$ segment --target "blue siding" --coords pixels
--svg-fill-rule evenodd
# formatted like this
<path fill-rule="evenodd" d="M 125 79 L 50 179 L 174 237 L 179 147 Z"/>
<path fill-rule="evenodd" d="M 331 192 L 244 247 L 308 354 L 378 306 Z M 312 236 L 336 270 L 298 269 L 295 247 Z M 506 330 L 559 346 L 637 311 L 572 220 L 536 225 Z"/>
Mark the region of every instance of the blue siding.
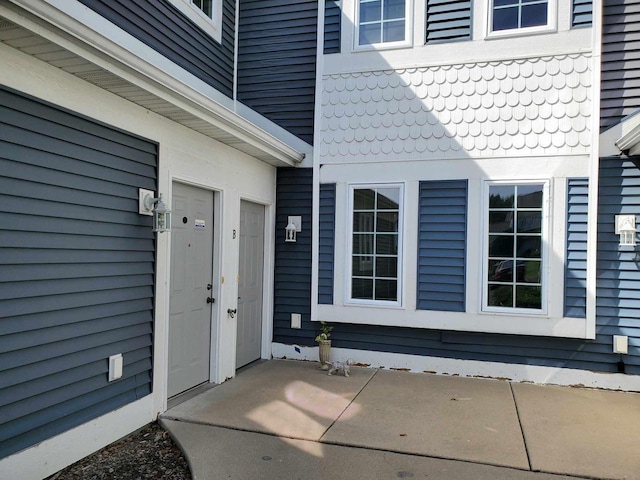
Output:
<path fill-rule="evenodd" d="M 149 394 L 151 390 L 155 241 L 149 217 L 137 215 L 138 187 L 156 190 L 157 145 L 153 143 L 12 91 L 0 89 L 0 263 L 3 267 L 0 281 L 0 458 L 30 446 Z M 108 356 L 123 352 L 124 362 L 124 379 L 111 383 L 107 382 Z"/>
<path fill-rule="evenodd" d="M 572 26 L 575 27 L 592 26 L 592 20 L 593 0 L 573 0 L 572 13 Z"/>
<path fill-rule="evenodd" d="M 640 109 L 640 42 L 640 0 L 607 0 L 603 2 L 602 50 L 601 107 L 601 119 L 600 124 L 603 129 L 618 123 L 622 118 Z"/>
<path fill-rule="evenodd" d="M 629 354 L 623 357 L 627 373 L 640 375 L 640 270 L 635 260 L 637 253 L 620 251 L 617 238 L 613 232 L 613 218 L 616 213 L 640 213 L 640 158 L 636 160 L 604 159 L 601 168 L 600 211 L 598 246 L 598 288 L 596 340 L 586 340 L 518 335 L 489 334 L 440 330 L 338 323 L 331 317 L 321 319 L 330 322 L 334 321 L 333 345 L 342 348 L 459 359 L 569 368 L 605 372 L 616 372 L 620 356 L 612 353 L 612 335 L 629 335 Z M 290 329 L 290 312 L 308 308 L 306 286 L 299 289 L 291 282 L 279 288 L 276 304 L 276 319 L 274 341 L 288 344 L 313 345 L 317 329 L 303 321 L 303 329 Z M 278 209 L 282 212 L 275 238 L 281 237 L 287 213 L 302 205 L 307 205 L 311 197 L 310 179 L 302 181 L 299 169 L 279 173 L 279 189 Z M 584 228 L 583 217 L 585 180 L 572 178 L 569 182 L 569 270 L 580 276 L 584 266 L 579 260 L 575 262 L 582 239 L 574 235 L 576 226 Z M 297 248 L 284 255 L 288 248 L 282 241 L 278 246 L 277 272 L 285 270 L 304 282 L 309 281 L 306 272 L 311 270 L 309 247 Z M 456 184 L 459 190 L 457 205 L 464 204 L 465 181 L 453 182 L 422 182 L 421 192 L 427 191 L 436 206 L 435 199 L 442 197 L 444 204 L 451 202 L 449 198 L 433 193 L 437 184 L 448 187 L 440 192 L 453 192 Z M 578 306 L 578 298 L 584 298 L 582 290 L 569 300 L 573 308 Z M 442 256 L 445 261 L 460 254 L 455 249 Z"/>
<path fill-rule="evenodd" d="M 471 10 L 472 0 L 427 0 L 426 5 L 426 43 L 435 43 L 467 40 L 471 40 Z"/>
<path fill-rule="evenodd" d="M 465 275 L 466 253 L 467 180 L 455 180 L 453 181 L 430 181 L 420 182 L 418 241 L 418 265 L 417 308 L 423 310 L 454 311 L 465 312 Z"/>
<path fill-rule="evenodd" d="M 233 96 L 233 87 L 235 20 L 235 0 L 223 0 L 223 13 L 222 42 L 219 43 L 202 30 L 166 0 L 143 1 L 135 0 L 78 0 L 84 4 L 164 56 L 229 97 Z"/>
<path fill-rule="evenodd" d="M 317 22 L 318 6 L 316 0 L 240 0 L 238 62 L 238 99 L 255 110 L 308 143 L 313 143 L 313 125 L 315 89 L 315 74 L 317 42 Z"/>
<path fill-rule="evenodd" d="M 311 303 L 311 290 L 312 188 L 313 169 L 307 168 L 282 168 L 277 171 L 275 250 L 274 322 L 274 330 L 273 337 L 275 342 L 289 343 L 313 342 L 316 326 L 310 321 Z M 298 233 L 296 244 L 284 242 L 284 233 L 288 215 L 302 215 L 302 231 Z M 300 313 L 302 317 L 302 329 L 290 329 L 291 313 Z"/>
<path fill-rule="evenodd" d="M 586 267 L 587 245 L 587 219 L 588 197 L 588 179 L 568 179 L 567 186 L 567 213 L 565 275 L 565 300 L 564 313 L 565 317 L 586 318 Z"/>
<path fill-rule="evenodd" d="M 325 0 L 324 36 L 324 54 L 340 53 L 341 31 L 341 15 L 340 0 Z"/>
<path fill-rule="evenodd" d="M 622 159 L 613 157 L 601 159 L 599 190 L 598 231 L 597 293 L 596 306 L 597 324 L 603 343 L 611 345 L 612 335 L 629 335 L 629 355 L 623 358 L 634 366 L 628 369 L 640 374 L 640 270 L 637 250 L 619 246 L 619 239 L 615 232 L 615 214 L 631 214 L 640 215 L 640 157 Z"/>
<path fill-rule="evenodd" d="M 320 184 L 319 219 L 319 238 L 318 283 L 318 304 L 333 304 L 334 251 L 335 241 L 335 214 L 336 184 Z"/>

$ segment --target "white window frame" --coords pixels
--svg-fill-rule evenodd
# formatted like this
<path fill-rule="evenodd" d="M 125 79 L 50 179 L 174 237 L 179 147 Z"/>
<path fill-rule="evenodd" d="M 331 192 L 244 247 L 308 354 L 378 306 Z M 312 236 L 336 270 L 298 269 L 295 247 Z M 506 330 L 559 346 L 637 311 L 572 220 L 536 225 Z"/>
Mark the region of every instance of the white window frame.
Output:
<path fill-rule="evenodd" d="M 347 234 L 346 245 L 346 261 L 345 272 L 346 288 L 345 305 L 371 306 L 386 307 L 402 307 L 403 291 L 403 269 L 404 257 L 403 253 L 404 235 L 404 201 L 405 189 L 403 183 L 377 183 L 373 184 L 349 184 L 347 189 L 348 193 L 348 206 L 346 220 L 347 224 L 345 230 Z M 352 273 L 353 237 L 353 227 L 354 191 L 357 189 L 387 189 L 391 188 L 399 188 L 398 223 L 398 252 L 397 275 L 397 301 L 357 299 L 352 298 Z"/>
<path fill-rule="evenodd" d="M 354 20 L 353 24 L 354 28 L 354 40 L 353 51 L 364 51 L 379 50 L 403 48 L 410 47 L 412 43 L 413 13 L 413 0 L 405 0 L 405 37 L 403 41 L 389 42 L 382 42 L 373 44 L 361 45 L 359 44 L 360 36 L 359 34 L 360 30 L 360 6 L 361 0 L 353 0 L 354 4 Z"/>
<path fill-rule="evenodd" d="M 207 15 L 190 0 L 169 0 L 177 9 L 218 42 L 221 43 L 222 39 L 222 27 L 223 5 L 223 0 L 212 0 L 212 16 L 210 17 Z"/>
<path fill-rule="evenodd" d="M 540 316 L 546 316 L 548 311 L 548 301 L 549 279 L 548 275 L 550 258 L 548 253 L 550 240 L 549 230 L 550 214 L 552 206 L 550 200 L 550 179 L 538 180 L 520 180 L 488 181 L 484 182 L 482 207 L 483 211 L 482 270 L 481 293 L 482 302 L 481 312 L 485 313 L 511 315 Z M 512 307 L 497 307 L 488 305 L 488 269 L 489 247 L 489 195 L 491 186 L 531 185 L 533 184 L 543 184 L 541 238 L 541 309 L 532 309 Z"/>
<path fill-rule="evenodd" d="M 557 31 L 557 7 L 558 0 L 548 0 L 547 19 L 547 23 L 543 25 L 505 30 L 493 31 L 493 8 L 494 0 L 486 0 L 487 15 L 486 34 L 486 38 L 498 38 L 518 36 L 524 36 L 541 33 L 548 33 Z"/>

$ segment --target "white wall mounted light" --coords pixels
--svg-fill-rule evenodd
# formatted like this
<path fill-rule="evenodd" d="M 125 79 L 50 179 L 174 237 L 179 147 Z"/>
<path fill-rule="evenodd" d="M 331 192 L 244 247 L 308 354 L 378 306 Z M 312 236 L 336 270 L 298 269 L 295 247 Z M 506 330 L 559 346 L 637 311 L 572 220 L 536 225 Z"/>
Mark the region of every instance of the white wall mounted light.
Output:
<path fill-rule="evenodd" d="M 615 233 L 620 235 L 620 246 L 636 246 L 636 215 L 615 215 Z"/>
<path fill-rule="evenodd" d="M 162 194 L 159 194 L 157 198 L 152 190 L 139 189 L 139 214 L 153 216 L 153 231 L 159 233 L 166 232 L 171 230 L 171 211 L 168 210 L 162 199 Z"/>
<path fill-rule="evenodd" d="M 288 216 L 288 222 L 285 228 L 285 242 L 297 242 L 297 232 L 301 232 L 301 216 Z"/>

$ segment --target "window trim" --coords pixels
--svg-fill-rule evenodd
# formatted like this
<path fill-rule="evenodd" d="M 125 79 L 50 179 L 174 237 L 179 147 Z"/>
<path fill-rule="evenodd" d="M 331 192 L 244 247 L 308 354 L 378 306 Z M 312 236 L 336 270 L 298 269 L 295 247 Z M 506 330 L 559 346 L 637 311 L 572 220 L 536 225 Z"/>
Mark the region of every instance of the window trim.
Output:
<path fill-rule="evenodd" d="M 222 43 L 222 27 L 223 5 L 223 0 L 212 0 L 212 17 L 207 16 L 200 8 L 193 4 L 191 0 L 169 0 L 169 2 L 188 18 L 218 42 Z"/>
<path fill-rule="evenodd" d="M 548 0 L 547 23 L 544 25 L 495 31 L 492 30 L 494 9 L 493 8 L 494 0 L 486 0 L 487 13 L 486 32 L 485 37 L 489 39 L 494 38 L 498 38 L 524 36 L 546 33 L 557 32 L 557 6 L 558 0 Z"/>
<path fill-rule="evenodd" d="M 405 238 L 404 231 L 404 204 L 405 187 L 404 183 L 395 182 L 391 183 L 379 183 L 363 184 L 355 183 L 347 185 L 348 199 L 348 206 L 346 218 L 346 226 L 345 231 L 347 235 L 346 242 L 345 291 L 346 289 L 345 301 L 345 305 L 379 307 L 403 307 L 403 302 L 404 249 L 403 247 Z M 398 221 L 398 247 L 397 280 L 397 301 L 379 300 L 357 299 L 352 298 L 352 281 L 353 235 L 353 205 L 354 189 L 371 189 L 390 188 L 399 188 Z"/>
<path fill-rule="evenodd" d="M 411 47 L 413 44 L 412 32 L 413 26 L 413 0 L 405 0 L 405 38 L 403 41 L 387 42 L 381 42 L 372 44 L 362 45 L 359 44 L 360 22 L 360 8 L 361 0 L 354 0 L 354 20 L 353 25 L 354 31 L 353 46 L 352 50 L 355 52 L 360 51 L 385 50 L 390 49 L 395 49 Z"/>
<path fill-rule="evenodd" d="M 481 270 L 482 274 L 481 289 L 481 304 L 480 313 L 494 315 L 548 317 L 549 263 L 549 245 L 551 240 L 550 231 L 550 224 L 552 206 L 550 201 L 551 181 L 547 179 L 517 180 L 485 181 L 483 186 L 482 213 L 482 246 L 481 259 L 482 265 Z M 512 307 L 497 307 L 488 305 L 488 280 L 489 226 L 489 201 L 490 187 L 498 185 L 530 185 L 533 184 L 543 184 L 543 190 L 541 236 L 541 309 L 531 309 Z"/>

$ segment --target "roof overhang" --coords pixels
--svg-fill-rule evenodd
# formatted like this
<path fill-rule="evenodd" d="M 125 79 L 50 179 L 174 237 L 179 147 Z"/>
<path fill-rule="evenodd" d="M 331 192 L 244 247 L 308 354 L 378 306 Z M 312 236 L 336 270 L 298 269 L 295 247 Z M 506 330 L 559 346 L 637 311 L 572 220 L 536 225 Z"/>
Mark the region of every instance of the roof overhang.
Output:
<path fill-rule="evenodd" d="M 602 132 L 600 136 L 600 157 L 615 156 L 622 154 L 629 156 L 640 155 L 640 109 L 634 113 L 624 118 L 617 124 Z"/>
<path fill-rule="evenodd" d="M 121 30 L 117 38 L 86 25 L 88 16 L 97 24 L 113 30 L 114 26 L 80 4 L 66 0 L 12 0 L 14 3 L 0 3 L 0 41 L 42 60 L 99 87 L 131 101 L 145 108 L 274 166 L 297 166 L 312 147 L 258 114 L 253 114 L 251 121 L 236 111 L 236 103 L 213 88 L 174 65 L 168 67 L 165 58 Z M 39 41 L 43 48 L 32 48 Z"/>

